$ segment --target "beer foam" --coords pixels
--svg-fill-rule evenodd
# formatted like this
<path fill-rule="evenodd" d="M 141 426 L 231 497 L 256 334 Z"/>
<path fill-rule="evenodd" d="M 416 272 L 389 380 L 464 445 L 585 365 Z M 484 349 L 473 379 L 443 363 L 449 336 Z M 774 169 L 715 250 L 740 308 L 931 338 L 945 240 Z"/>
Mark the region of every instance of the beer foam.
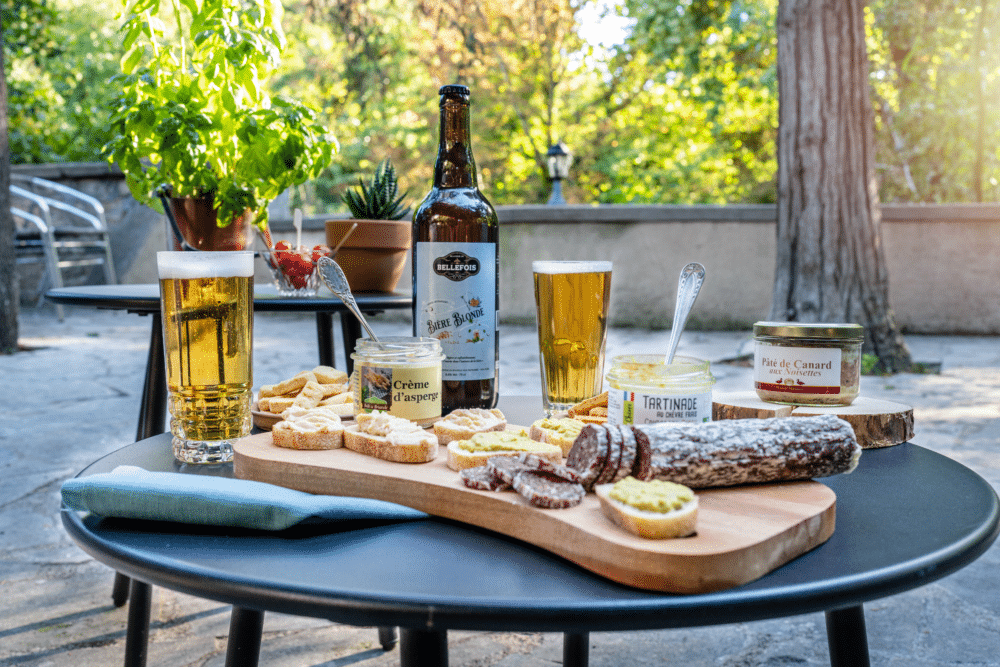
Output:
<path fill-rule="evenodd" d="M 612 271 L 612 262 L 608 261 L 533 261 L 532 268 L 534 273 L 549 274 L 587 273 L 604 272 L 608 272 Z"/>
<path fill-rule="evenodd" d="M 253 261 L 255 253 L 248 251 L 159 251 L 157 255 L 157 265 L 160 279 L 182 279 L 232 277 L 252 277 L 254 273 Z"/>

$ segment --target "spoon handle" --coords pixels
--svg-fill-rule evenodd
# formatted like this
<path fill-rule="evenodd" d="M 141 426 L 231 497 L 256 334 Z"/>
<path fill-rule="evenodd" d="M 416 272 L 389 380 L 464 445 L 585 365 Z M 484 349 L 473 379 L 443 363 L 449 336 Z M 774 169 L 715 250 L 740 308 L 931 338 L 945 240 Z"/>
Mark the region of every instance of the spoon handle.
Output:
<path fill-rule="evenodd" d="M 686 265 L 682 270 L 679 277 L 677 296 L 674 315 L 665 363 L 669 365 L 672 363 L 681 334 L 703 283 L 705 275 L 705 267 L 699 263 L 693 262 Z"/>
<path fill-rule="evenodd" d="M 345 275 L 337 263 L 331 258 L 325 256 L 319 258 L 317 265 L 322 280 L 331 291 L 342 300 L 357 318 L 371 339 L 378 344 L 381 343 L 372 330 L 358 307 L 351 291 Z"/>

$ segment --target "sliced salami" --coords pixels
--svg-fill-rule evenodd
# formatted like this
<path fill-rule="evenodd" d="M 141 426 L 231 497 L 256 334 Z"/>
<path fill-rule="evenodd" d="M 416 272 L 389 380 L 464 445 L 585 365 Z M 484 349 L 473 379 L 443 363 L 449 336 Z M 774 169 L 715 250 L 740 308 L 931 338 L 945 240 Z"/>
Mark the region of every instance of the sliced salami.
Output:
<path fill-rule="evenodd" d="M 487 459 L 486 469 L 509 487 L 513 482 L 514 477 L 518 472 L 531 468 L 516 457 L 504 455 L 502 456 L 492 456 Z"/>
<path fill-rule="evenodd" d="M 582 484 L 568 482 L 544 471 L 527 469 L 520 471 L 514 477 L 513 488 L 533 506 L 548 509 L 564 509 L 580 504 L 587 493 Z"/>
<path fill-rule="evenodd" d="M 596 485 L 611 482 L 616 475 L 620 464 L 623 440 L 622 432 L 615 425 L 607 426 L 606 424 L 605 428 L 608 434 L 609 442 L 609 446 L 607 460 L 605 465 L 594 484 Z"/>
<path fill-rule="evenodd" d="M 633 468 L 633 476 L 637 479 L 644 481 L 651 479 L 651 451 L 649 438 L 644 432 L 632 426 L 631 429 L 636 440 L 636 459 Z"/>
<path fill-rule="evenodd" d="M 505 483 L 485 466 L 481 466 L 463 469 L 459 472 L 459 476 L 464 485 L 469 488 L 491 491 L 500 491 L 512 488 L 509 484 Z"/>
<path fill-rule="evenodd" d="M 633 475 L 635 463 L 637 458 L 637 443 L 635 435 L 630 425 L 616 425 L 622 435 L 623 441 L 621 453 L 621 458 L 617 473 L 611 481 L 614 482 L 620 481 L 629 475 Z"/>
<path fill-rule="evenodd" d="M 567 457 L 566 465 L 580 473 L 581 483 L 586 489 L 590 490 L 607 461 L 609 441 L 607 430 L 604 425 L 588 424 L 582 428 L 573 445 Z"/>
<path fill-rule="evenodd" d="M 861 448 L 849 423 L 832 415 L 763 419 L 727 420 L 699 424 L 667 423 L 636 426 L 637 437 L 642 433 L 648 438 L 651 455 L 649 478 L 677 482 L 693 488 L 702 488 L 822 477 L 848 472 L 854 469 L 861 454 Z"/>
<path fill-rule="evenodd" d="M 565 465 L 555 463 L 530 452 L 522 452 L 516 457 L 520 462 L 533 469 L 539 470 L 549 473 L 566 481 L 576 483 L 580 483 L 581 479 L 580 474 L 575 470 Z"/>

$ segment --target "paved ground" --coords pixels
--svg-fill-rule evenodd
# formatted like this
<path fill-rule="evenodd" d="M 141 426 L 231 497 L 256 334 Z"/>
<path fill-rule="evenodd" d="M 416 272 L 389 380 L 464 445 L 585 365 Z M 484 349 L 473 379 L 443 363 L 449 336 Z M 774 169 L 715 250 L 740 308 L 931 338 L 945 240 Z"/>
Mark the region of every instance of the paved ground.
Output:
<path fill-rule="evenodd" d="M 133 440 L 149 332 L 149 319 L 124 313 L 69 309 L 63 323 L 48 308 L 24 311 L 21 323 L 22 342 L 33 350 L 0 359 L 0 472 L 0 666 L 63 667 L 122 664 L 126 611 L 110 605 L 112 572 L 80 551 L 63 532 L 58 515 L 59 484 L 91 461 Z M 916 407 L 916 442 L 966 463 L 1000 488 L 1000 340 L 995 338 L 907 337 L 916 360 L 941 363 L 941 374 L 863 378 L 862 394 L 908 403 Z M 971 566 L 933 585 L 865 605 L 872 664 L 882 667 L 1000 666 L 1000 546 L 995 546 Z M 653 663 L 697 667 L 829 665 L 822 613 L 782 620 L 690 630 L 592 634 L 590 655 L 594 667 Z M 398 651 L 380 651 L 374 629 L 342 626 L 320 621 L 270 614 L 266 618 L 261 664 L 292 667 L 397 666 Z M 206 666 L 223 665 L 229 607 L 156 588 L 153 601 L 149 665 Z M 452 666 L 542 666 L 561 663 L 561 634 L 455 632 L 448 635 Z M 311 316 L 258 316 L 255 325 L 255 380 L 259 386 L 316 363 L 315 325 Z M 535 334 L 529 327 L 503 327 L 501 391 L 509 395 L 539 392 Z M 749 342 L 748 334 L 687 332 L 679 351 L 717 361 L 737 356 Z M 610 336 L 609 352 L 663 350 L 667 333 L 617 329 Z M 748 388 L 750 369 L 714 363 L 719 392 Z M 378 332 L 407 334 L 406 323 L 375 321 Z M 919 487 L 897 491 L 920 494 Z"/>

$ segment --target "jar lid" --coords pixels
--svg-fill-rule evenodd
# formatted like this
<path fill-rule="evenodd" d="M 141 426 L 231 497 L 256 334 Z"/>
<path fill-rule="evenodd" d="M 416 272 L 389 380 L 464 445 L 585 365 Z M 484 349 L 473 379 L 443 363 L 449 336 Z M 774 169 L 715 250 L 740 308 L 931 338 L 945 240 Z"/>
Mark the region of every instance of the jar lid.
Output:
<path fill-rule="evenodd" d="M 406 337 L 383 337 L 377 342 L 369 338 L 357 339 L 356 343 L 355 352 L 351 355 L 352 359 L 387 360 L 392 359 L 399 361 L 423 361 L 444 359 L 440 340 L 432 338 Z"/>
<path fill-rule="evenodd" d="M 854 323 L 808 323 L 786 322 L 756 322 L 754 326 L 754 335 L 771 336 L 793 338 L 836 338 L 854 340 L 862 340 L 864 336 L 864 327 Z"/>

